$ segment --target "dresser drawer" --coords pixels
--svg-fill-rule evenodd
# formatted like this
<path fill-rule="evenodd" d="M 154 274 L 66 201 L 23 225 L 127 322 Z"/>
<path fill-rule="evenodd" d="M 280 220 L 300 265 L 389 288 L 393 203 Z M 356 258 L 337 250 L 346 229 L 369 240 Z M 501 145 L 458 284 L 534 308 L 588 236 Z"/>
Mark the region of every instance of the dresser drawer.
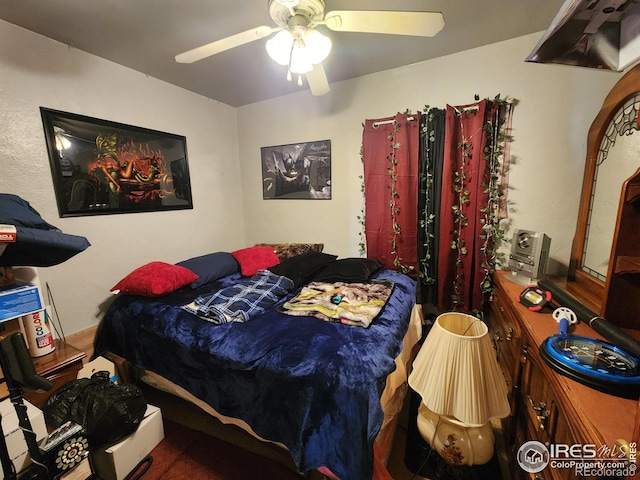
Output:
<path fill-rule="evenodd" d="M 552 441 L 555 428 L 553 420 L 557 419 L 557 402 L 549 381 L 545 376 L 538 363 L 528 351 L 527 347 L 523 347 L 523 357 L 527 358 L 523 367 L 521 393 L 522 411 L 526 419 L 529 426 L 527 430 L 533 435 L 526 440 L 537 440 L 544 443 Z"/>
<path fill-rule="evenodd" d="M 508 308 L 505 304 L 501 296 L 494 296 L 492 300 L 490 324 L 492 338 L 496 351 L 498 361 L 502 368 L 510 391 L 519 384 L 520 369 L 519 353 L 520 345 L 520 329 L 518 325 L 514 320 Z"/>

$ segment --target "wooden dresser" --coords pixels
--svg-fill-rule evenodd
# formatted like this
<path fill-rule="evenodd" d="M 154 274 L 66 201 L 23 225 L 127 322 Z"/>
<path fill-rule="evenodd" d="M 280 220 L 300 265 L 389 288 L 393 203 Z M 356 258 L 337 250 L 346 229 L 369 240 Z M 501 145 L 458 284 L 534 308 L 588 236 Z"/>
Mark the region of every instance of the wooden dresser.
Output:
<path fill-rule="evenodd" d="M 538 349 L 540 344 L 549 337 L 558 333 L 558 326 L 552 317 L 552 311 L 534 312 L 519 303 L 518 297 L 525 287 L 511 280 L 509 272 L 498 272 L 495 277 L 495 293 L 492 300 L 489 325 L 494 341 L 498 358 L 508 384 L 512 414 L 503 421 L 504 438 L 510 470 L 514 479 L 568 479 L 579 478 L 572 469 L 547 468 L 537 473 L 525 472 L 518 464 L 516 455 L 521 445 L 530 440 L 537 440 L 543 443 L 554 444 L 582 445 L 591 444 L 613 448 L 617 440 L 638 441 L 634 436 L 638 401 L 618 397 L 600 392 L 557 373 L 541 359 Z M 602 339 L 604 338 L 581 321 L 569 329 L 573 334 Z"/>

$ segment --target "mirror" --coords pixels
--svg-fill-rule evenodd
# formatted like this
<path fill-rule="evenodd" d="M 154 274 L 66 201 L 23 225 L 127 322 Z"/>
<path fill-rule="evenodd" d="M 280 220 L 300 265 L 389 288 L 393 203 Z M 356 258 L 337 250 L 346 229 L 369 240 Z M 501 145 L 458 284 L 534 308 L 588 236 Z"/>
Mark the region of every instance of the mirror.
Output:
<path fill-rule="evenodd" d="M 638 131 L 637 122 L 640 99 L 640 92 L 624 102 L 612 119 L 602 139 L 596 162 L 590 209 L 591 213 L 586 225 L 584 254 L 581 269 L 605 282 L 607 272 L 619 203 L 619 191 L 621 186 L 636 170 L 640 162 L 640 135 L 634 137 L 633 133 Z"/>
<path fill-rule="evenodd" d="M 587 152 L 577 225 L 572 247 L 567 290 L 595 312 L 601 314 L 603 295 L 622 185 L 626 179 L 634 173 L 640 164 L 640 134 L 634 134 L 638 129 L 638 112 L 640 108 L 640 64 L 625 74 L 613 88 L 604 101 L 601 109 L 590 128 L 587 141 Z"/>

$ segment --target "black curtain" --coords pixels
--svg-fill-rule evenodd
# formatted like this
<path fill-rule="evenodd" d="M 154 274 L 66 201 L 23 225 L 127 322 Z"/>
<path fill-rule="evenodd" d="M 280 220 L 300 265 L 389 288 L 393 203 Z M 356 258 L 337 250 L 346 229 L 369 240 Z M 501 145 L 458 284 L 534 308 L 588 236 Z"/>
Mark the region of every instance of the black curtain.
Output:
<path fill-rule="evenodd" d="M 419 271 L 418 284 L 417 303 L 422 304 L 430 303 L 437 304 L 437 288 L 436 283 L 438 255 L 438 240 L 442 175 L 444 152 L 445 128 L 445 119 L 446 109 L 430 108 L 426 114 L 421 116 L 420 127 L 419 162 L 418 230 L 418 265 Z"/>

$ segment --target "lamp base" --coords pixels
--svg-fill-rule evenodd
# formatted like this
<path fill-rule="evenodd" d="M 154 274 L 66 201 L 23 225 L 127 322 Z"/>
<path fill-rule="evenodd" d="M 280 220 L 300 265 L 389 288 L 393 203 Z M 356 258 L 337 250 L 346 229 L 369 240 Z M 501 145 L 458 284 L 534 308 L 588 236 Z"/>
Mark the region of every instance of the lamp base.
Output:
<path fill-rule="evenodd" d="M 417 422 L 419 431 L 423 438 L 429 442 L 432 448 L 438 452 L 444 460 L 453 465 L 481 465 L 486 463 L 493 457 L 495 439 L 492 426 L 488 423 L 481 426 L 468 426 L 451 417 L 443 416 L 434 413 L 421 403 L 418 409 Z"/>
<path fill-rule="evenodd" d="M 498 458 L 495 452 L 489 461 L 482 465 L 469 466 L 465 465 L 457 466 L 447 463 L 428 443 L 419 432 L 417 422 L 418 410 L 421 400 L 420 395 L 410 389 L 408 397 L 408 420 L 404 462 L 408 470 L 415 474 L 434 480 L 503 480 L 503 475 Z"/>

